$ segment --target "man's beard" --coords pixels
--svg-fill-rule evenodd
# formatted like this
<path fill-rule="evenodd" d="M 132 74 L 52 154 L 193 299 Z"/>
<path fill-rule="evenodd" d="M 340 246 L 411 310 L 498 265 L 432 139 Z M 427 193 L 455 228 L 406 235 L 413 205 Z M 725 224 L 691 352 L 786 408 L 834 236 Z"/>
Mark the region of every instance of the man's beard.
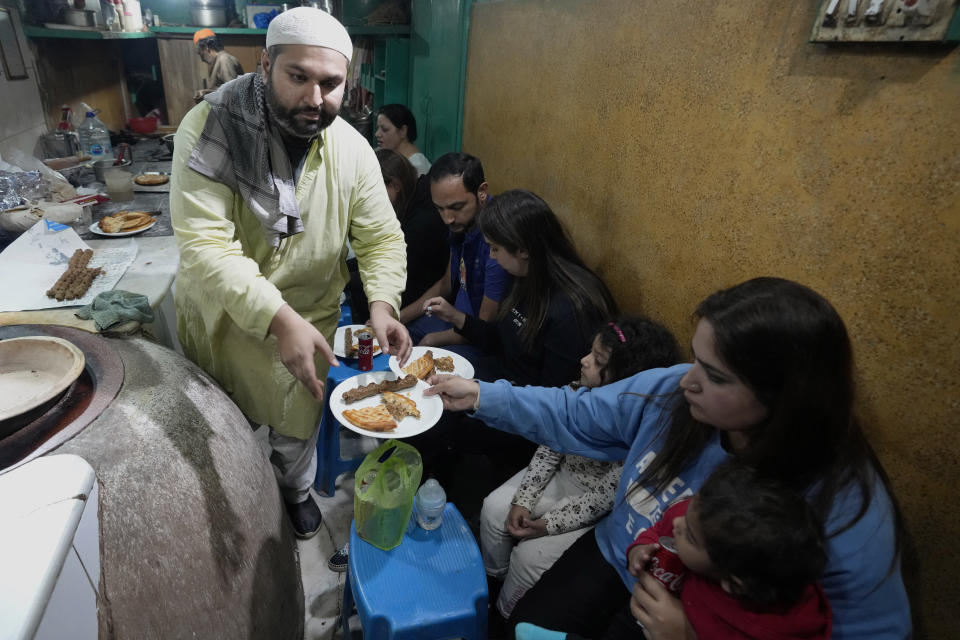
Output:
<path fill-rule="evenodd" d="M 337 113 L 330 113 L 324 110 L 323 105 L 319 108 L 302 107 L 290 109 L 281 104 L 272 88 L 271 73 L 268 77 L 265 86 L 265 91 L 267 106 L 272 122 L 277 125 L 283 135 L 304 140 L 311 140 L 318 136 L 320 132 L 331 124 L 335 120 Z M 302 120 L 295 118 L 299 114 L 319 114 L 319 120 Z"/>

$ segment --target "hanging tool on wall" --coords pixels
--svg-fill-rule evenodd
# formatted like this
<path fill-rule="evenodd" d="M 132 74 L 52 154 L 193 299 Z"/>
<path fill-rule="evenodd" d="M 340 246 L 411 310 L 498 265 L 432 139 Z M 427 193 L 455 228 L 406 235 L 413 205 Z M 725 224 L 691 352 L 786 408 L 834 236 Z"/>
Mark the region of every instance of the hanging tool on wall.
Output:
<path fill-rule="evenodd" d="M 831 0 L 825 12 L 822 24 L 825 27 L 834 27 L 837 23 L 837 14 L 840 0 Z"/>
<path fill-rule="evenodd" d="M 858 0 L 848 0 L 847 15 L 846 13 L 845 24 L 848 26 L 852 26 L 856 24 L 857 18 Z"/>
<path fill-rule="evenodd" d="M 864 15 L 865 24 L 874 26 L 882 24 L 883 20 L 883 15 L 882 11 L 885 0 L 870 0 L 870 3 L 867 8 Z"/>

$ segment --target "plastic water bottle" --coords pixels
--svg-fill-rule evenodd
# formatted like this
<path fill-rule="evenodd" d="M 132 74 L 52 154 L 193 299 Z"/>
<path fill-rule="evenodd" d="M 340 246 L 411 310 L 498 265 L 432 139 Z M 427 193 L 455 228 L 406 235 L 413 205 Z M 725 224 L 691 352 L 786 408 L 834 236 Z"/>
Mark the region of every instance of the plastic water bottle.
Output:
<path fill-rule="evenodd" d="M 113 157 L 109 131 L 105 124 L 96 117 L 96 112 L 88 110 L 84 121 L 77 129 L 81 147 L 81 153 L 90 155 L 95 161 Z"/>
<path fill-rule="evenodd" d="M 446 501 L 445 492 L 436 479 L 430 477 L 420 488 L 416 495 L 416 503 L 417 521 L 420 527 L 426 530 L 432 530 L 438 528 L 442 522 L 442 516 Z"/>

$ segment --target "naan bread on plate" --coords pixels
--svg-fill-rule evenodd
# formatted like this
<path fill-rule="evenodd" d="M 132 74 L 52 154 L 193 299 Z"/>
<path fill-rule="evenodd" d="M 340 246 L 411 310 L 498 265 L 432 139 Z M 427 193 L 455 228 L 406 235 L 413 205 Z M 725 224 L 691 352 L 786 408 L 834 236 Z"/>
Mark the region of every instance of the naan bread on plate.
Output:
<path fill-rule="evenodd" d="M 394 431 L 398 426 L 385 405 L 382 404 L 371 407 L 367 407 L 356 409 L 348 409 L 343 412 L 344 417 L 350 422 L 359 428 L 377 432 Z"/>

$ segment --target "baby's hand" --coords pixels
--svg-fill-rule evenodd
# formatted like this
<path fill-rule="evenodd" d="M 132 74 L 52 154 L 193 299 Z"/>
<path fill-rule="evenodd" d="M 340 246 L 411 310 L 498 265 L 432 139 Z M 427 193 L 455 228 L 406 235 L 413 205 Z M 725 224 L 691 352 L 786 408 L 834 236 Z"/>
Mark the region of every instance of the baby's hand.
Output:
<path fill-rule="evenodd" d="M 628 570 L 631 575 L 635 577 L 639 577 L 655 551 L 661 546 L 656 543 L 646 544 L 633 546 L 630 550 L 627 559 Z"/>

